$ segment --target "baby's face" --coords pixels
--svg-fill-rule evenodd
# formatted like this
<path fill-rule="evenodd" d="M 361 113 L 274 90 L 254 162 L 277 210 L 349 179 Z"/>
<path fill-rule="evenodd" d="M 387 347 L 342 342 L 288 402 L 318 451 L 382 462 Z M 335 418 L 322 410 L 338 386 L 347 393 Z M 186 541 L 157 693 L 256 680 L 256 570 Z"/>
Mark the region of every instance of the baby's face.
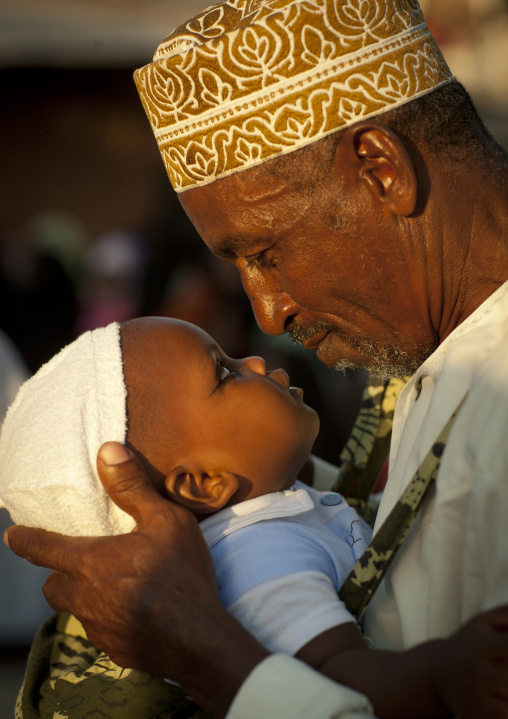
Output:
<path fill-rule="evenodd" d="M 129 395 L 143 385 L 146 396 L 136 398 L 136 405 L 145 402 L 150 413 L 151 436 L 157 435 L 159 440 L 139 448 L 155 468 L 165 474 L 169 472 L 177 454 L 179 462 L 198 459 L 211 470 L 225 470 L 246 479 L 243 499 L 288 488 L 293 483 L 310 452 L 319 428 L 319 420 L 314 410 L 304 404 L 302 390 L 290 386 L 289 376 L 281 369 L 269 371 L 260 357 L 249 357 L 239 360 L 230 359 L 209 335 L 197 327 L 181 321 L 162 318 L 143 318 L 127 325 L 128 333 L 123 329 L 124 364 Z M 168 441 L 164 443 L 165 427 Z M 145 391 L 149 383 L 152 391 Z"/>

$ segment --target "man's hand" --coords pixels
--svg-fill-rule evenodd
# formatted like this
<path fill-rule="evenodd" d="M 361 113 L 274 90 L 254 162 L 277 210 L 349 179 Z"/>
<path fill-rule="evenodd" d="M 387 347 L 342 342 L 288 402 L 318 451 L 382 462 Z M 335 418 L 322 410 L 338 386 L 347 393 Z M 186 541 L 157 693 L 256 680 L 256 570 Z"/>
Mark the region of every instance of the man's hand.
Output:
<path fill-rule="evenodd" d="M 135 668 L 172 679 L 182 684 L 203 707 L 219 716 L 225 713 L 240 684 L 251 669 L 268 654 L 220 605 L 212 560 L 197 521 L 188 511 L 164 498 L 157 493 L 137 459 L 124 446 L 107 442 L 100 450 L 97 465 L 105 490 L 116 504 L 135 519 L 138 527 L 130 534 L 97 538 L 67 537 L 43 530 L 14 526 L 9 528 L 5 535 L 8 545 L 15 553 L 33 563 L 54 569 L 44 587 L 45 596 L 54 611 L 69 611 L 81 621 L 90 640 L 120 666 Z"/>
<path fill-rule="evenodd" d="M 480 615 L 469 621 L 457 632 L 448 639 L 440 642 L 436 656 L 435 675 L 438 691 L 444 703 L 454 710 L 454 715 L 463 719 L 504 719 L 508 718 L 508 606 L 503 606 Z"/>

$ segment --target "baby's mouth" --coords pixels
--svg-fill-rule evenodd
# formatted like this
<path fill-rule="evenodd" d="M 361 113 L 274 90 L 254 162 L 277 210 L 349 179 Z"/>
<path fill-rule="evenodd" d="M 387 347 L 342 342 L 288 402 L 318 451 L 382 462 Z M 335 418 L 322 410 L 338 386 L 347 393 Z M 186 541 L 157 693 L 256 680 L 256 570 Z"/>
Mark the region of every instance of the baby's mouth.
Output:
<path fill-rule="evenodd" d="M 303 399 L 303 393 L 304 395 L 303 389 L 299 388 L 301 387 L 292 386 L 289 389 L 290 394 L 295 398 L 298 399 Z"/>
<path fill-rule="evenodd" d="M 280 368 L 275 370 L 268 372 L 267 377 L 285 389 L 290 390 L 290 380 L 288 375 L 284 369 Z"/>

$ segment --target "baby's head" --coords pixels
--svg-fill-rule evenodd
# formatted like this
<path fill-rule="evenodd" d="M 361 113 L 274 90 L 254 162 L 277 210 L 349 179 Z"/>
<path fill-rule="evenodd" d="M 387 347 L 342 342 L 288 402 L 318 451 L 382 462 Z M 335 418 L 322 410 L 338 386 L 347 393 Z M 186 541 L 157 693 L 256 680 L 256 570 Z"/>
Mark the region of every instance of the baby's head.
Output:
<path fill-rule="evenodd" d="M 164 318 L 141 318 L 121 325 L 112 325 L 82 336 L 54 358 L 23 386 L 6 418 L 0 441 L 0 504 L 6 505 L 14 521 L 70 534 L 100 534 L 130 531 L 135 523 L 107 498 L 98 479 L 95 461 L 100 444 L 109 440 L 125 442 L 142 460 L 160 493 L 189 508 L 199 517 L 228 505 L 291 486 L 310 452 L 319 427 L 316 413 L 303 403 L 301 390 L 290 388 L 287 376 L 282 370 L 268 372 L 262 359 L 255 357 L 232 361 L 205 332 L 188 323 Z"/>
<path fill-rule="evenodd" d="M 227 505 L 290 487 L 309 454 L 319 427 L 316 413 L 302 402 L 302 390 L 290 387 L 289 379 L 283 370 L 267 371 L 264 360 L 256 356 L 236 361 L 228 357 L 208 334 L 190 323 L 162 318 L 142 318 L 122 325 L 121 332 L 125 382 L 127 387 L 128 443 L 146 462 L 157 485 L 165 493 L 197 514 L 213 512 Z"/>

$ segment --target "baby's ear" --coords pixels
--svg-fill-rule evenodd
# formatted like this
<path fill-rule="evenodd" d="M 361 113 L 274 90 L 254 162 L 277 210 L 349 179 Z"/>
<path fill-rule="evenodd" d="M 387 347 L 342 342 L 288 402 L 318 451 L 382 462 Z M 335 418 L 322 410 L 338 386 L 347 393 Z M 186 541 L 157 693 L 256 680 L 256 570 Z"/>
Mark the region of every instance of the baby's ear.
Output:
<path fill-rule="evenodd" d="M 176 465 L 165 478 L 165 485 L 167 493 L 172 500 L 195 513 L 212 513 L 224 507 L 237 490 L 239 485 L 238 479 L 235 474 L 224 471 L 210 474 L 196 469 L 192 470 L 181 465 Z"/>

